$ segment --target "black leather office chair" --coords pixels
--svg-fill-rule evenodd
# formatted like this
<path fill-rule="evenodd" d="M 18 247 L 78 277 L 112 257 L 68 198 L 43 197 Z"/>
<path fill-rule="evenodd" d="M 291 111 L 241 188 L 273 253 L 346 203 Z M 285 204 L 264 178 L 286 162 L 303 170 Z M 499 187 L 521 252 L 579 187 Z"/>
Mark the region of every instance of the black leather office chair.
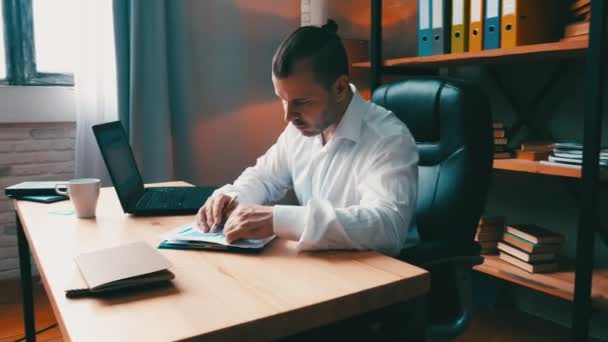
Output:
<path fill-rule="evenodd" d="M 431 274 L 431 289 L 428 300 L 428 337 L 454 337 L 463 332 L 470 322 L 472 301 L 471 268 L 484 260 L 479 255 L 480 248 L 474 239 L 477 224 L 485 204 L 492 166 L 493 148 L 491 113 L 486 95 L 477 87 L 460 81 L 432 78 L 415 78 L 380 87 L 373 94 L 372 101 L 394 112 L 408 127 L 416 140 L 420 157 L 419 166 L 418 198 L 415 218 L 421 240 L 418 245 L 403 250 L 400 259 L 429 270 Z"/>

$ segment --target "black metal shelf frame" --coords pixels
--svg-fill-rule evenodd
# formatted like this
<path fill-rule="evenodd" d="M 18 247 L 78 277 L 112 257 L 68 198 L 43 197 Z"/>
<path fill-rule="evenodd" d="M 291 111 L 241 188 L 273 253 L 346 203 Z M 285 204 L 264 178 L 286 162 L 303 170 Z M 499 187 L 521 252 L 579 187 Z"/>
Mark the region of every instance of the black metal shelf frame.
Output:
<path fill-rule="evenodd" d="M 572 318 L 573 335 L 571 340 L 578 341 L 588 340 L 589 332 L 589 322 L 591 318 L 591 298 L 592 276 L 594 264 L 594 234 L 600 227 L 595 219 L 598 207 L 598 197 L 597 190 L 599 183 L 599 157 L 601 137 L 601 128 L 604 101 L 603 96 L 605 63 L 606 53 L 606 17 L 608 13 L 608 7 L 604 0 L 591 0 L 591 9 L 590 38 L 586 59 L 586 83 L 588 87 L 586 94 L 584 123 L 582 179 L 582 201 L 580 209 L 577 239 L 575 288 Z"/>

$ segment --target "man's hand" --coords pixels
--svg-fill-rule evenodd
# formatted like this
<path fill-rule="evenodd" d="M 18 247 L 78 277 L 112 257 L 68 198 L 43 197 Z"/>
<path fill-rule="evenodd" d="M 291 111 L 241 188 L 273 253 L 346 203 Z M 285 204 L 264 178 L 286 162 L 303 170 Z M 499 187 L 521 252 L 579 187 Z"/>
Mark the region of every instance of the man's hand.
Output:
<path fill-rule="evenodd" d="M 221 225 L 222 223 L 238 205 L 237 200 L 225 194 L 220 194 L 220 195 L 209 198 L 203 206 L 199 210 L 196 216 L 196 221 L 200 229 L 201 229 L 205 232 L 209 232 L 214 225 Z"/>
<path fill-rule="evenodd" d="M 229 243 L 241 239 L 260 239 L 272 236 L 274 234 L 273 227 L 273 207 L 269 206 L 253 205 L 243 205 L 237 207 L 231 214 L 225 224 L 224 228 L 224 232 L 226 239 Z"/>

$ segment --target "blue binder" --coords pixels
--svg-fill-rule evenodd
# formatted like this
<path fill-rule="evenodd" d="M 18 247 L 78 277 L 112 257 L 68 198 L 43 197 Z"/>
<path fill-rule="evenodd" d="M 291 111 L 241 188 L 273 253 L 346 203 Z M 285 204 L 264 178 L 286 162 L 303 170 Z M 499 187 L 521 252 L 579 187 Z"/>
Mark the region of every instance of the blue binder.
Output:
<path fill-rule="evenodd" d="M 432 0 L 418 0 L 418 56 L 428 56 L 432 55 L 432 31 L 431 26 Z"/>
<path fill-rule="evenodd" d="M 446 54 L 450 52 L 451 30 L 451 6 L 452 0 L 432 0 L 432 4 L 431 8 L 432 12 L 431 17 L 431 23 L 433 36 L 432 43 L 432 54 L 435 55 Z"/>
<path fill-rule="evenodd" d="M 500 48 L 501 34 L 501 0 L 485 0 L 485 7 L 484 38 L 484 50 L 492 49 Z"/>

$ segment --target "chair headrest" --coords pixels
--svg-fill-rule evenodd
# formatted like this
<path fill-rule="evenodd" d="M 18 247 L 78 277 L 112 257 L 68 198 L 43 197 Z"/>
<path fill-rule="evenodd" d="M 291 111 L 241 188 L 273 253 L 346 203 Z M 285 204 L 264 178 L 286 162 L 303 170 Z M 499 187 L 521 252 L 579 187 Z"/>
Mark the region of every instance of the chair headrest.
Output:
<path fill-rule="evenodd" d="M 466 145 L 477 143 L 480 134 L 485 134 L 491 124 L 489 120 L 482 120 L 478 118 L 489 118 L 490 108 L 485 94 L 477 87 L 462 81 L 432 77 L 412 78 L 379 87 L 373 94 L 372 101 L 377 104 L 390 110 L 401 120 L 406 124 L 417 142 L 420 156 L 420 165 L 434 165 L 445 159 Z"/>
<path fill-rule="evenodd" d="M 374 93 L 372 99 L 373 102 L 392 111 L 401 120 L 406 124 L 417 142 L 422 143 L 436 142 L 440 140 L 440 125 L 437 108 L 439 98 L 444 82 L 433 79 L 411 79 L 379 87 Z"/>

